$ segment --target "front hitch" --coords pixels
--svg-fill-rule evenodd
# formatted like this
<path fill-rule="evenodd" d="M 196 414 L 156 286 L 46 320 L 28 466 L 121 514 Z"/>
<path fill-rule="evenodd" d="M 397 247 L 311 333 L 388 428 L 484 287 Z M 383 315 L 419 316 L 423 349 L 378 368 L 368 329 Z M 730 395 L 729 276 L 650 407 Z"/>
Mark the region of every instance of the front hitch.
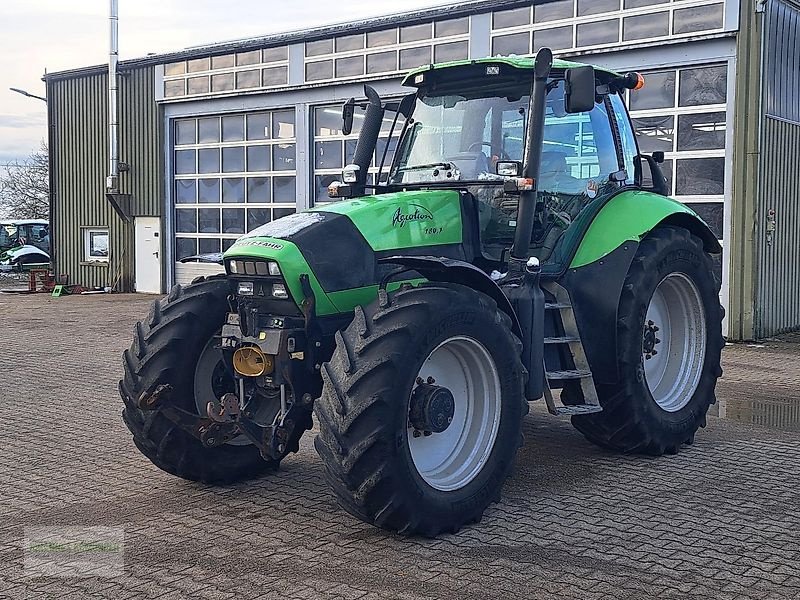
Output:
<path fill-rule="evenodd" d="M 284 410 L 284 403 L 273 424 L 265 426 L 252 420 L 253 414 L 249 407 L 249 403 L 240 408 L 239 398 L 234 394 L 228 392 L 220 399 L 208 403 L 208 417 L 203 417 L 167 403 L 173 389 L 168 385 L 157 386 L 153 393 L 142 396 L 137 403 L 141 410 L 159 410 L 161 414 L 209 448 L 221 446 L 239 435 L 244 435 L 258 448 L 262 457 L 266 460 L 280 461 L 288 450 L 288 443 L 299 423 L 304 423 L 313 405 L 313 397 L 308 392 Z"/>

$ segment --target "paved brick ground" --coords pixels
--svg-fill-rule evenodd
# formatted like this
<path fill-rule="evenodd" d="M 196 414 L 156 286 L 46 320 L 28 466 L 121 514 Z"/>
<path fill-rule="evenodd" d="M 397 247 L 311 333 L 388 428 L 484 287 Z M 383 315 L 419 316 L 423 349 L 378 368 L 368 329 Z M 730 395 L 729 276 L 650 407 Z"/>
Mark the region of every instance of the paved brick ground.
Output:
<path fill-rule="evenodd" d="M 148 299 L 124 295 L 65 298 L 0 296 L 0 597 L 26 598 L 145 597 L 176 598 L 519 598 L 800 598 L 800 369 L 800 345 L 770 344 L 760 348 L 732 347 L 725 351 L 726 381 L 720 384 L 721 413 L 729 419 L 712 418 L 693 446 L 674 457 L 653 458 L 616 456 L 589 445 L 569 424 L 535 411 L 525 421 L 526 443 L 500 505 L 493 506 L 479 525 L 436 540 L 407 539 L 387 534 L 350 518 L 337 508 L 321 477 L 321 467 L 308 435 L 300 453 L 289 458 L 279 473 L 228 489 L 187 483 L 160 472 L 136 451 L 122 422 L 116 390 L 121 350 L 129 343 L 132 321 L 147 310 Z M 125 576 L 114 578 L 28 577 L 23 570 L 23 527 L 103 524 L 125 528 Z M 773 423 L 768 429 L 753 422 Z"/>

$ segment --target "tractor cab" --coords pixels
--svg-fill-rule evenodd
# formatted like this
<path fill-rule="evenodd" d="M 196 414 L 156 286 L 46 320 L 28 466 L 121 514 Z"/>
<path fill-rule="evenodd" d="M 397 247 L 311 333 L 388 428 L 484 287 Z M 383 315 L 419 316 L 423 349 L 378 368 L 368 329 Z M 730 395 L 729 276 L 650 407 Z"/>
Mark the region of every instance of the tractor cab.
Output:
<path fill-rule="evenodd" d="M 35 219 L 29 220 L 16 220 L 0 221 L 0 252 L 6 251 L 13 248 L 30 245 L 49 254 L 50 247 L 49 234 L 49 226 L 47 220 Z"/>
<path fill-rule="evenodd" d="M 531 58 L 512 61 L 495 61 L 417 74 L 420 86 L 410 123 L 399 147 L 397 159 L 389 175 L 389 185 L 406 186 L 438 184 L 464 187 L 477 201 L 482 258 L 498 264 L 515 237 L 520 196 L 517 189 L 509 189 L 508 182 L 522 176 L 526 161 L 525 142 L 530 109 L 530 72 L 518 65 L 531 66 Z M 589 112 L 572 113 L 567 110 L 566 68 L 552 70 L 546 89 L 546 106 L 540 168 L 537 184 L 537 208 L 529 251 L 543 263 L 564 258 L 552 256 L 562 235 L 590 203 L 600 204 L 621 187 L 634 184 L 634 159 L 636 147 L 623 102 L 617 93 L 600 95 Z M 596 84 L 610 88 L 616 77 L 598 70 Z M 615 143 L 617 137 L 622 143 L 618 153 Z"/>
<path fill-rule="evenodd" d="M 530 101 L 530 76 L 514 67 L 507 68 L 519 71 L 518 84 L 512 86 L 499 75 L 487 75 L 507 65 L 482 65 L 478 71 L 470 64 L 463 75 L 473 77 L 474 85 L 454 82 L 452 91 L 442 84 L 420 89 L 410 125 L 399 148 L 398 158 L 389 176 L 389 185 L 425 185 L 435 182 L 465 187 L 477 202 L 482 257 L 498 264 L 515 237 L 520 194 L 506 185 L 507 180 L 521 176 L 525 162 L 525 138 Z M 544 263 L 551 260 L 556 244 L 582 211 L 592 202 L 599 204 L 622 186 L 634 184 L 633 157 L 636 147 L 630 134 L 623 141 L 622 153 L 616 150 L 613 128 L 629 133 L 631 128 L 618 126 L 628 119 L 620 97 L 615 94 L 599 98 L 590 111 L 574 114 L 567 112 L 565 101 L 565 70 L 553 75 L 547 85 L 547 101 L 539 177 L 536 217 L 528 251 Z"/>
<path fill-rule="evenodd" d="M 464 220 L 473 220 L 479 242 L 474 249 L 467 249 L 468 260 L 486 271 L 505 270 L 509 251 L 516 241 L 518 256 L 537 257 L 545 273 L 559 274 L 566 268 L 592 218 L 608 200 L 624 188 L 641 188 L 642 162 L 646 162 L 655 182 L 665 181 L 656 161 L 649 157 L 640 157 L 630 120 L 620 92 L 641 87 L 644 81 L 637 73 L 620 74 L 576 63 L 556 60 L 540 82 L 542 102 L 531 102 L 531 80 L 537 61 L 526 57 L 497 58 L 433 65 L 410 73 L 403 82 L 418 89 L 398 104 L 382 103 L 382 109 L 396 111 L 405 118 L 394 160 L 388 168 L 386 183 L 375 186 L 377 193 L 410 190 L 453 189 L 470 198 L 472 210 L 462 210 Z M 520 199 L 528 192 L 531 223 L 520 223 Z M 345 107 L 345 124 L 349 120 L 352 100 Z M 381 102 L 374 95 L 370 103 Z M 543 109 L 544 115 L 531 112 Z"/>
<path fill-rule="evenodd" d="M 40 219 L 29 219 L 27 220 L 14 220 L 0 221 L 0 270 L 27 269 L 39 265 L 47 265 L 50 261 L 50 241 L 48 221 Z"/>

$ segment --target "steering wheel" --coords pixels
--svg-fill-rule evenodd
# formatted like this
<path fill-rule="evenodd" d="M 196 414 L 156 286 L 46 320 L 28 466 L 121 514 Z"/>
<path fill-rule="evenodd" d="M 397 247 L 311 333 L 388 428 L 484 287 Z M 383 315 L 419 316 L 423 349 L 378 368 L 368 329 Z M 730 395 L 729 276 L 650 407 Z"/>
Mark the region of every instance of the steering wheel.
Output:
<path fill-rule="evenodd" d="M 492 147 L 492 143 L 487 141 L 478 141 L 470 144 L 467 150 L 469 152 L 480 149 L 481 147 L 486 146 Z M 509 159 L 508 153 L 503 150 L 500 157 L 501 160 L 505 160 Z"/>
<path fill-rule="evenodd" d="M 491 147 L 491 142 L 485 141 L 480 141 L 470 144 L 467 150 L 468 152 L 472 152 L 473 151 L 478 150 L 483 146 L 487 146 Z"/>

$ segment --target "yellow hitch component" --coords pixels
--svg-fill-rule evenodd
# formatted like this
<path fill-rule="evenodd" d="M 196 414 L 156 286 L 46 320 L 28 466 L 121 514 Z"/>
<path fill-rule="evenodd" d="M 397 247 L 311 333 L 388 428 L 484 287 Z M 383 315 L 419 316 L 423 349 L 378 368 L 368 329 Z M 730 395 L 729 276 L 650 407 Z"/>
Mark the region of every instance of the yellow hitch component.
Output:
<path fill-rule="evenodd" d="M 233 366 L 236 372 L 243 376 L 250 377 L 257 377 L 262 375 L 271 373 L 274 368 L 274 360 L 272 356 L 264 354 L 257 346 L 244 346 L 237 349 L 233 355 Z"/>

